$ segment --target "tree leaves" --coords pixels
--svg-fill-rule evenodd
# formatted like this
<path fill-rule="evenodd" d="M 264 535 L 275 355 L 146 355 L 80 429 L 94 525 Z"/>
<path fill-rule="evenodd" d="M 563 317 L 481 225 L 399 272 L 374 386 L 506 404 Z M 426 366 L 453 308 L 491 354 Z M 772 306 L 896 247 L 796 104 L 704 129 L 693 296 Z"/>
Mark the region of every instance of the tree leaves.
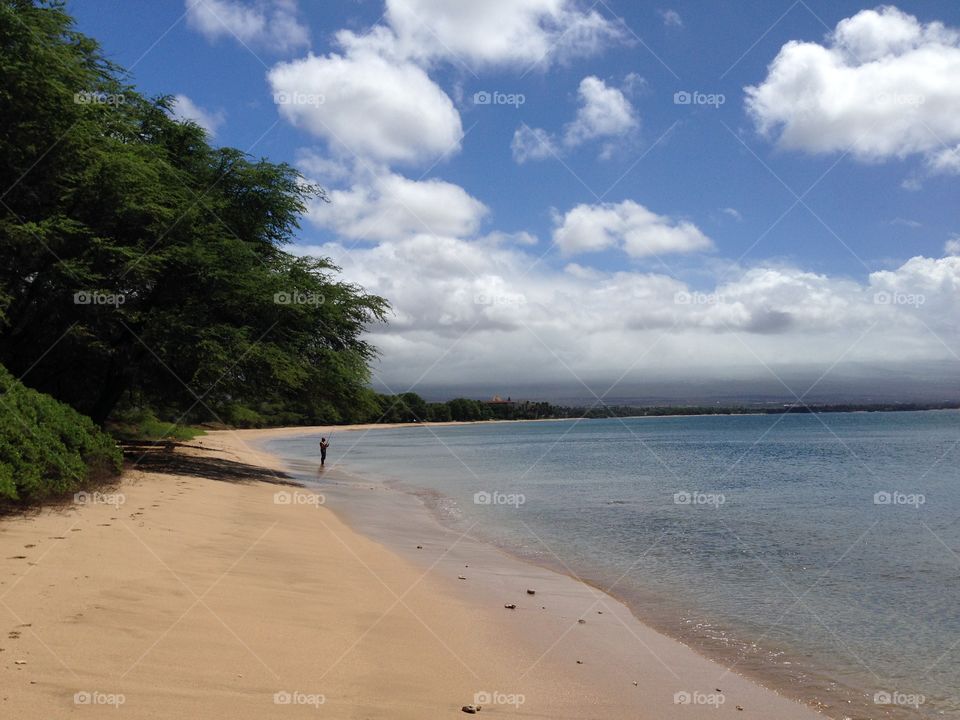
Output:
<path fill-rule="evenodd" d="M 200 127 L 170 118 L 170 98 L 146 99 L 127 84 L 119 69 L 104 61 L 95 42 L 75 32 L 59 3 L 0 0 L 0 71 L 7 116 L 0 139 L 0 255 L 0 360 L 29 383 L 103 422 L 118 403 L 150 405 L 169 415 L 209 421 L 238 406 L 287 405 L 301 417 L 352 414 L 348 404 L 361 397 L 375 349 L 362 338 L 367 325 L 385 320 L 387 302 L 337 278 L 339 270 L 327 259 L 297 258 L 282 249 L 293 240 L 307 202 L 324 192 L 310 185 L 291 166 L 252 159 L 236 149 L 211 147 Z"/>

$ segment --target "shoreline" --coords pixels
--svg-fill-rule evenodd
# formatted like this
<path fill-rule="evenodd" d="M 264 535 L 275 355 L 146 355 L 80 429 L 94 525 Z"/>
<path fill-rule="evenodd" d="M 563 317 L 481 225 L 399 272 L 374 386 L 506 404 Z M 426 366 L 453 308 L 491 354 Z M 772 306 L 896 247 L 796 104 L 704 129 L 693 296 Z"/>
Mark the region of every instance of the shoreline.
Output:
<path fill-rule="evenodd" d="M 823 716 L 760 685 L 730 673 L 714 693 L 720 666 L 637 621 L 624 605 L 569 577 L 517 561 L 512 564 L 493 546 L 489 566 L 479 546 L 440 539 L 406 544 L 419 563 L 344 524 L 332 503 L 330 508 L 308 499 L 318 494 L 278 483 L 276 458 L 251 446 L 277 431 L 215 432 L 162 457 L 152 469 L 127 472 L 115 492 L 124 503 L 99 501 L 0 520 L 0 597 L 7 613 L 0 637 L 1 708 L 12 717 L 52 717 L 79 710 L 104 715 L 118 709 L 131 718 L 168 716 L 178 713 L 206 718 L 314 717 L 416 718 L 461 713 L 461 706 L 485 699 L 484 713 L 502 717 L 692 717 L 811 719 Z M 399 510 L 383 520 L 401 532 L 421 533 Z M 675 704 L 674 693 L 688 693 L 693 704 Z"/>
<path fill-rule="evenodd" d="M 631 419 L 652 420 L 675 418 L 744 417 L 817 414 L 905 413 L 922 412 L 953 412 L 960 411 L 960 407 L 947 407 L 935 408 L 868 410 L 859 409 L 820 411 L 813 410 L 809 413 L 769 413 L 758 410 L 754 412 L 722 413 L 705 413 L 617 416 L 592 418 L 587 416 L 560 418 L 509 419 L 472 420 L 468 421 L 436 421 L 385 423 L 356 423 L 340 425 L 323 425 L 287 426 L 264 428 L 223 429 L 209 429 L 206 433 L 253 432 L 279 437 L 303 434 L 368 431 L 379 429 L 389 429 L 489 425 L 522 423 L 574 422 L 604 420 L 627 420 Z"/>
<path fill-rule="evenodd" d="M 791 702 L 798 703 L 823 717 L 852 718 L 902 718 L 912 716 L 899 708 L 878 706 L 871 700 L 873 691 L 862 685 L 841 683 L 833 672 L 811 663 L 805 664 L 802 653 L 791 656 L 775 645 L 764 647 L 735 637 L 736 629 L 731 625 L 715 624 L 704 614 L 688 616 L 686 611 L 653 609 L 649 601 L 652 595 L 637 604 L 639 598 L 615 587 L 619 580 L 609 587 L 609 581 L 575 571 L 553 553 L 537 557 L 491 539 L 475 539 L 476 543 L 491 548 L 502 555 L 506 564 L 559 575 L 606 597 L 609 601 L 623 606 L 632 620 L 666 639 L 715 664 L 735 667 L 739 676 Z M 447 523 L 441 505 L 446 495 L 400 481 L 369 480 L 337 462 L 328 466 L 323 482 L 336 481 L 339 475 L 350 476 L 352 486 L 380 484 L 388 493 L 415 498 L 430 522 L 453 536 L 458 534 L 456 527 Z M 331 509 L 348 524 L 398 554 L 405 555 L 405 548 L 397 546 L 397 533 L 380 533 L 379 519 L 360 521 L 345 507 L 330 505 Z M 315 478 L 285 463 L 288 472 L 313 490 L 324 490 Z M 284 435 L 296 437 L 312 433 L 299 433 L 295 427 L 284 430 Z M 711 629 L 709 633 L 702 632 L 705 621 Z M 666 606 L 672 601 L 654 598 Z M 277 436 L 263 439 L 263 443 L 276 440 Z M 373 429 L 381 426 L 373 425 L 356 429 Z M 417 559 L 414 554 L 405 556 L 413 562 Z M 395 424 L 390 427 L 406 427 L 406 424 Z M 341 499 L 350 501 L 356 500 L 355 496 Z M 466 423 L 443 423 L 457 425 Z"/>
<path fill-rule="evenodd" d="M 442 522 L 437 508 L 426 501 L 425 496 L 434 492 L 421 493 L 415 488 L 390 483 L 388 487 L 378 488 L 391 495 L 389 505 L 401 504 L 400 511 L 405 519 L 402 527 L 384 529 L 379 507 L 375 517 L 361 518 L 346 504 L 327 503 L 327 507 L 350 526 L 413 563 L 424 558 L 419 552 L 410 552 L 416 537 L 431 537 L 436 543 L 473 544 L 462 559 L 475 559 L 477 553 L 496 556 L 487 560 L 494 568 L 492 575 L 512 574 L 520 577 L 535 578 L 547 584 L 567 585 L 564 594 L 586 598 L 602 598 L 591 602 L 609 613 L 612 606 L 618 607 L 618 620 L 626 634 L 639 641 L 634 624 L 656 639 L 639 642 L 647 650 L 656 643 L 674 644 L 721 671 L 721 685 L 731 684 L 731 673 L 723 669 L 721 660 L 689 644 L 689 640 L 670 633 L 666 628 L 640 616 L 628 603 L 627 599 L 577 574 L 557 557 L 536 559 L 519 555 L 508 547 L 460 533 Z M 324 485 L 310 480 L 306 473 L 272 452 L 266 451 L 280 461 L 290 475 L 301 480 L 307 488 L 331 495 L 331 485 L 347 484 L 353 487 L 337 499 L 354 505 L 359 498 L 356 492 L 362 485 L 373 491 L 375 483 L 336 463 L 325 472 Z M 808 712 L 804 717 L 826 717 L 822 712 L 827 706 L 810 696 L 805 700 L 784 693 L 765 683 L 764 679 L 735 670 L 732 675 L 737 680 L 754 686 Z M 409 519 L 417 509 L 410 507 L 402 498 L 414 501 L 437 532 L 424 528 L 424 518 Z M 503 597 L 484 588 L 480 592 L 486 602 L 495 607 Z M 604 647 L 608 653 L 619 643 L 619 652 L 626 655 L 621 639 L 606 638 Z M 568 604 L 560 610 L 576 620 L 578 615 Z M 452 578 L 460 569 L 455 561 L 447 567 Z M 658 717 L 669 717 L 672 708 L 662 708 Z M 789 712 L 781 708 L 779 717 L 794 717 Z M 526 641 L 537 643 L 537 629 Z M 739 717 L 743 717 L 744 706 L 735 706 Z M 292 428 L 282 436 L 301 435 Z M 276 440 L 275 436 L 261 439 L 257 444 Z M 691 711 L 682 706 L 677 710 L 685 715 Z M 355 429 L 371 429 L 381 426 L 373 425 Z M 406 427 L 408 424 L 392 424 L 391 427 Z M 467 602 L 477 602 L 477 597 L 469 597 Z M 443 425 L 469 424 L 454 422 Z M 584 617 L 590 623 L 589 612 Z M 614 687 L 607 692 L 619 692 Z M 475 562 L 467 567 L 476 568 Z"/>

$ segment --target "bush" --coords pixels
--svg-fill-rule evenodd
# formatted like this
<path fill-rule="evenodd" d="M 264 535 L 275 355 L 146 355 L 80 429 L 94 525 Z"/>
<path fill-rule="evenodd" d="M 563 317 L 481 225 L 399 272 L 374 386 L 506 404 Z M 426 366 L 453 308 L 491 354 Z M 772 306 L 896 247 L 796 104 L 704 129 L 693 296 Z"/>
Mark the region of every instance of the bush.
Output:
<path fill-rule="evenodd" d="M 229 406 L 226 410 L 224 420 L 228 423 L 239 428 L 260 428 L 264 426 L 265 420 L 261 414 L 243 405 L 238 403 Z"/>
<path fill-rule="evenodd" d="M 27 388 L 0 365 L 0 501 L 30 503 L 74 492 L 96 481 L 119 474 L 122 467 L 122 453 L 112 438 L 103 432 L 88 418 L 49 396 Z"/>
<path fill-rule="evenodd" d="M 149 408 L 141 408 L 128 410 L 117 414 L 107 426 L 109 432 L 123 440 L 165 440 L 188 441 L 206 432 L 201 428 L 162 420 Z"/>

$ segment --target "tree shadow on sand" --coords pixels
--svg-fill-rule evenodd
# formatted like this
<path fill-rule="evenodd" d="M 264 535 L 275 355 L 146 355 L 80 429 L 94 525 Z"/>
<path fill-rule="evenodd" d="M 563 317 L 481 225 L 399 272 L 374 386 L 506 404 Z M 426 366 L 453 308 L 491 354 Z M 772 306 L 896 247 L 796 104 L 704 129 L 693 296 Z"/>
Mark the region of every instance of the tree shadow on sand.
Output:
<path fill-rule="evenodd" d="M 201 446 L 172 442 L 149 442 L 131 441 L 123 443 L 124 458 L 136 468 L 148 472 L 183 476 L 198 477 L 231 483 L 262 482 L 283 485 L 298 485 L 291 476 L 281 471 L 226 459 L 183 453 L 180 448 L 189 448 L 194 451 L 210 452 Z"/>

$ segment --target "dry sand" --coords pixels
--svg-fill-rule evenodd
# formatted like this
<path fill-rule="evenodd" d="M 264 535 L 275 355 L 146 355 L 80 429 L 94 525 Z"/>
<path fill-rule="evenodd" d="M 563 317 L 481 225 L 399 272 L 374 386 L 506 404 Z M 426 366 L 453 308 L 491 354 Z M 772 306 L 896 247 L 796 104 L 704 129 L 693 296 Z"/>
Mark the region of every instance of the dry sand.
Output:
<path fill-rule="evenodd" d="M 551 718 L 747 718 L 811 720 L 822 716 L 736 675 L 639 623 L 617 601 L 567 577 L 504 559 L 501 554 L 434 532 L 415 561 L 355 532 L 306 490 L 278 483 L 279 461 L 248 444 L 278 435 L 311 432 L 301 429 L 210 433 L 172 455 L 150 457 L 141 470 L 129 472 L 113 495 L 93 496 L 89 502 L 0 521 L 0 717 L 42 719 L 67 717 L 196 718 L 415 718 L 464 717 L 460 708 L 484 693 L 482 717 Z M 722 704 L 675 704 L 674 693 L 685 692 L 701 701 L 717 702 L 722 688 Z M 467 581 L 456 580 L 454 566 L 470 564 Z"/>

